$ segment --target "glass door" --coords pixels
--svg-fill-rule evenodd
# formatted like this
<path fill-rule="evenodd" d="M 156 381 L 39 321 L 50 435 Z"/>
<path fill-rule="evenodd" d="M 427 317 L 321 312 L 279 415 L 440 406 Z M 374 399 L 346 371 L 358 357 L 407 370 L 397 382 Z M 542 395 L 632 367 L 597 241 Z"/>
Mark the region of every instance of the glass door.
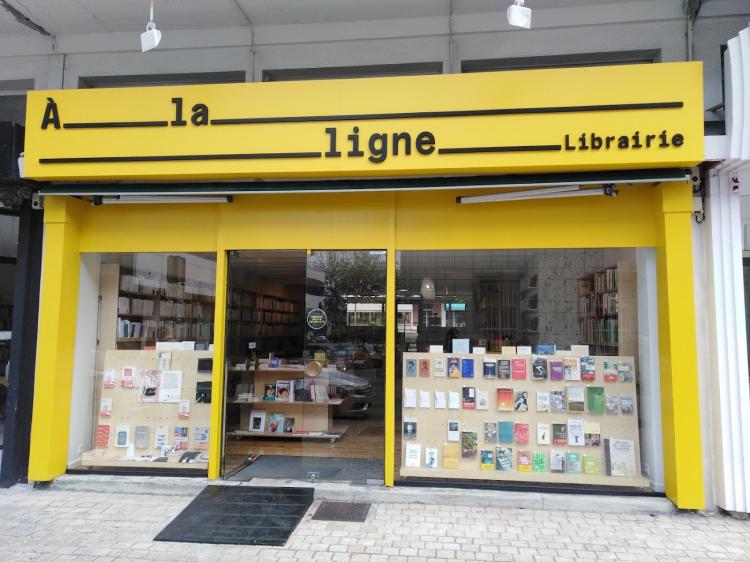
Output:
<path fill-rule="evenodd" d="M 236 251 L 229 254 L 226 349 L 224 477 L 241 480 L 262 478 L 383 482 L 384 431 L 385 251 L 360 251 Z"/>

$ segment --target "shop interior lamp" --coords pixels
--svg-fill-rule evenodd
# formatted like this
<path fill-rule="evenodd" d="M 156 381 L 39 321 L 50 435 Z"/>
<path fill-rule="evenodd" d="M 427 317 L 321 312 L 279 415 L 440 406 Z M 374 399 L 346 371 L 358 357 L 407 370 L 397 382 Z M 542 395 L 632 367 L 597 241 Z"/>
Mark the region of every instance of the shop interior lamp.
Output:
<path fill-rule="evenodd" d="M 526 0 L 514 0 L 513 4 L 510 5 L 507 10 L 507 18 L 508 22 L 511 26 L 528 29 L 531 29 L 531 9 L 524 6 Z"/>
<path fill-rule="evenodd" d="M 156 48 L 159 44 L 162 36 L 160 31 L 156 28 L 154 20 L 154 8 L 155 0 L 150 0 L 150 13 L 149 20 L 146 25 L 146 31 L 141 34 L 141 41 L 142 53 Z"/>
<path fill-rule="evenodd" d="M 432 279 L 429 275 L 422 279 L 420 291 L 421 296 L 426 300 L 434 300 L 436 296 L 435 285 Z"/>

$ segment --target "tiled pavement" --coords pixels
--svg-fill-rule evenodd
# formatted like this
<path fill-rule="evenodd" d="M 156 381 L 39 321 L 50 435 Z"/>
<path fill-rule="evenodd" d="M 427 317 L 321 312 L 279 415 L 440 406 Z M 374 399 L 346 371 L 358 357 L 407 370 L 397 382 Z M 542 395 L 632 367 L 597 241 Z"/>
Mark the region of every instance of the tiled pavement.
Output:
<path fill-rule="evenodd" d="M 724 515 L 709 516 L 685 513 L 667 515 L 591 513 L 529 509 L 390 503 L 373 504 L 365 523 L 336 523 L 311 520 L 317 501 L 284 548 L 152 542 L 153 537 L 192 500 L 188 495 L 163 495 L 146 489 L 141 494 L 61 490 L 37 490 L 21 485 L 0 492 L 0 561 L 31 560 L 180 560 L 340 560 L 375 562 L 388 560 L 406 562 L 440 559 L 557 561 L 585 559 L 649 561 L 654 560 L 750 560 L 750 521 L 739 521 Z"/>

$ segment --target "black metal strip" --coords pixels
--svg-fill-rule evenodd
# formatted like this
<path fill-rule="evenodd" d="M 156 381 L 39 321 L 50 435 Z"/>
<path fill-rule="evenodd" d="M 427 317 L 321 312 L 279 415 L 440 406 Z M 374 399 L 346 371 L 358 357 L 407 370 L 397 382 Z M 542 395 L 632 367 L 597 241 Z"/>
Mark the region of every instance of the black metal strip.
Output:
<path fill-rule="evenodd" d="M 107 122 L 95 123 L 97 122 L 64 123 L 62 128 L 71 129 L 87 129 L 110 128 L 125 128 L 148 127 L 168 127 L 168 121 L 135 121 L 133 122 Z"/>
<path fill-rule="evenodd" d="M 192 155 L 168 155 L 146 156 L 120 156 L 84 157 L 40 158 L 38 163 L 43 164 L 93 163 L 140 162 L 194 161 L 209 160 L 243 160 L 268 159 L 322 158 L 322 152 L 291 152 L 287 153 L 259 153 L 237 154 L 214 154 Z"/>
<path fill-rule="evenodd" d="M 211 119 L 211 125 L 226 125 L 311 122 L 369 120 L 435 118 L 537 114 L 609 111 L 662 109 L 681 108 L 685 105 L 681 102 L 663 102 L 574 106 L 523 108 L 511 108 L 476 110 L 412 112 L 372 114 L 338 115 L 304 116 L 269 117 Z"/>
<path fill-rule="evenodd" d="M 558 151 L 562 150 L 562 145 L 529 145 L 525 146 L 507 146 L 485 147 L 468 147 L 442 148 L 437 151 L 441 154 L 460 154 L 483 153 L 525 152 L 546 151 Z"/>

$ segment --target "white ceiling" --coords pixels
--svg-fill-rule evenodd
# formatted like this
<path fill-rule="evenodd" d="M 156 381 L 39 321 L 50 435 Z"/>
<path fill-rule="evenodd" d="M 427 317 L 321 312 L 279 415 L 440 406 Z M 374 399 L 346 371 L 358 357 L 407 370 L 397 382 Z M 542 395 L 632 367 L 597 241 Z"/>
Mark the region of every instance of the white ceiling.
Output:
<path fill-rule="evenodd" d="M 451 0 L 156 0 L 155 19 L 159 28 L 164 30 L 239 27 L 247 25 L 246 15 L 250 17 L 254 25 L 284 25 L 302 23 L 338 22 L 426 17 L 447 17 Z M 132 32 L 144 28 L 148 13 L 148 0 L 6 0 L 14 7 L 53 35 L 84 33 Z M 455 14 L 469 14 L 504 11 L 510 0 L 455 0 Z M 528 0 L 527 5 L 536 9 L 576 7 L 619 3 L 614 0 Z M 0 5 L 0 36 L 5 37 L 38 34 L 18 21 Z"/>

